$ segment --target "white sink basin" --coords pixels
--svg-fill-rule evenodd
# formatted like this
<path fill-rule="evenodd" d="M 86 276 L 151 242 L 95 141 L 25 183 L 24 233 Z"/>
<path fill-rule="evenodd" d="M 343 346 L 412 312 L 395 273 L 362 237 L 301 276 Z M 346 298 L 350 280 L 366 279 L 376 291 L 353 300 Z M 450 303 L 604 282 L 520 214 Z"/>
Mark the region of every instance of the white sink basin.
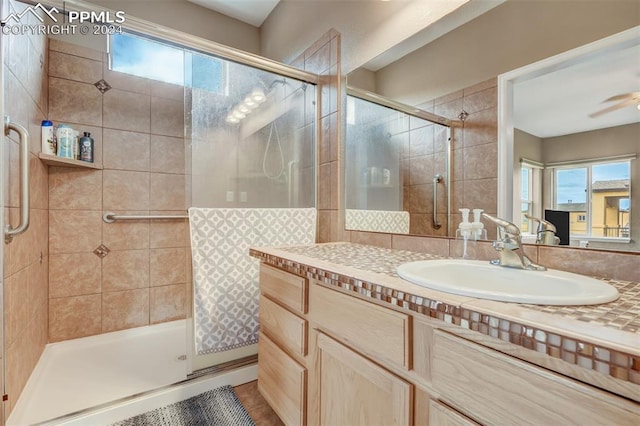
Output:
<path fill-rule="evenodd" d="M 397 272 L 399 276 L 415 284 L 432 289 L 464 296 L 510 302 L 547 305 L 588 305 L 606 303 L 616 300 L 619 296 L 616 288 L 604 282 L 585 276 L 556 270 L 538 271 L 530 271 L 493 265 L 486 261 L 445 259 L 443 260 L 427 260 L 406 263 L 399 266 Z"/>

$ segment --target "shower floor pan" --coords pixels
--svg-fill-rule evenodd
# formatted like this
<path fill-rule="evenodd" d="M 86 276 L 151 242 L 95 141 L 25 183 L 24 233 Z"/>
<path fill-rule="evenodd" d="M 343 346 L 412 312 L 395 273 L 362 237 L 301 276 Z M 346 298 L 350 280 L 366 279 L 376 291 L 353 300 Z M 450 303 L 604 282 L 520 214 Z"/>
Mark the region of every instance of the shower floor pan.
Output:
<path fill-rule="evenodd" d="M 148 391 L 181 381 L 187 378 L 186 343 L 186 319 L 171 322 L 71 340 L 47 345 L 35 369 L 8 420 L 7 425 L 30 425 L 101 405 L 125 397 Z"/>

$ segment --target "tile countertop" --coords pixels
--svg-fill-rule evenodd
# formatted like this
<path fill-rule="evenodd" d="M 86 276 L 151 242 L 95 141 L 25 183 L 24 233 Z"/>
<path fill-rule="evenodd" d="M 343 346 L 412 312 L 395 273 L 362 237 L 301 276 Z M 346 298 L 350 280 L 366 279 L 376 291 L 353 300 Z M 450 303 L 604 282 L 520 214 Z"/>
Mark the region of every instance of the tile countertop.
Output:
<path fill-rule="evenodd" d="M 616 382 L 626 383 L 627 391 L 637 392 L 640 381 L 640 283 L 612 280 L 604 280 L 617 288 L 621 296 L 618 300 L 607 304 L 588 306 L 550 306 L 509 303 L 450 294 L 415 285 L 399 277 L 395 271 L 400 264 L 411 261 L 441 259 L 435 255 L 349 243 L 329 243 L 304 246 L 251 249 L 251 255 L 270 265 L 363 295 L 458 326 L 535 351 L 538 359 L 552 357 L 552 364 L 562 361 L 603 374 Z"/>

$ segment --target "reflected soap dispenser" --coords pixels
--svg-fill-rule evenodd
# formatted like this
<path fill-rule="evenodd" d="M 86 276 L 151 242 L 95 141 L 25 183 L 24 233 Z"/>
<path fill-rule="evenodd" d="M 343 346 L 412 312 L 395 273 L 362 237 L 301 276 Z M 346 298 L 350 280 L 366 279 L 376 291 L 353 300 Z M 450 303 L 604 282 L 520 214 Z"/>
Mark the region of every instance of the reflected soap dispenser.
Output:
<path fill-rule="evenodd" d="M 481 215 L 484 210 L 482 209 L 473 209 L 474 220 L 471 225 L 472 233 L 472 239 L 477 240 L 486 239 L 486 230 L 484 229 L 484 225 L 481 221 Z"/>
<path fill-rule="evenodd" d="M 459 225 L 458 230 L 460 234 L 463 238 L 467 239 L 471 236 L 472 232 L 472 225 L 469 221 L 469 215 L 470 209 L 466 208 L 462 208 L 458 210 L 462 213 L 462 221 Z"/>

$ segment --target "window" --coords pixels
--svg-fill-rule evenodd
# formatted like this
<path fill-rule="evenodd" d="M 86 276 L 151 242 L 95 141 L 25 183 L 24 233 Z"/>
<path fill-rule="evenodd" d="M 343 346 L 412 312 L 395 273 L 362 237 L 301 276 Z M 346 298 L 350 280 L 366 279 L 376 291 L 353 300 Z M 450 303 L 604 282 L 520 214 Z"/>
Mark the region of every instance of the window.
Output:
<path fill-rule="evenodd" d="M 533 168 L 523 165 L 521 169 L 521 212 L 522 216 L 521 231 L 525 233 L 533 232 L 530 226 L 530 221 L 525 215 L 533 216 L 533 202 L 532 198 L 533 192 L 531 187 L 533 175 Z"/>
<path fill-rule="evenodd" d="M 116 71 L 183 86 L 197 88 L 224 95 L 226 88 L 226 69 L 224 61 L 215 57 L 194 52 L 181 47 L 158 42 L 151 39 L 126 33 L 110 35 L 110 69 Z"/>
<path fill-rule="evenodd" d="M 520 189 L 520 228 L 523 233 L 535 233 L 535 224 L 531 220 L 527 219 L 525 215 L 539 218 L 542 214 L 542 175 L 543 165 L 535 161 L 522 158 L 521 163 L 519 181 L 515 178 L 514 183 Z"/>
<path fill-rule="evenodd" d="M 625 161 L 593 163 L 573 166 L 565 166 L 555 169 L 555 209 L 569 211 L 570 215 L 570 232 L 572 236 L 587 236 L 591 238 L 630 238 L 629 222 L 631 206 L 630 193 L 630 159 Z"/>

